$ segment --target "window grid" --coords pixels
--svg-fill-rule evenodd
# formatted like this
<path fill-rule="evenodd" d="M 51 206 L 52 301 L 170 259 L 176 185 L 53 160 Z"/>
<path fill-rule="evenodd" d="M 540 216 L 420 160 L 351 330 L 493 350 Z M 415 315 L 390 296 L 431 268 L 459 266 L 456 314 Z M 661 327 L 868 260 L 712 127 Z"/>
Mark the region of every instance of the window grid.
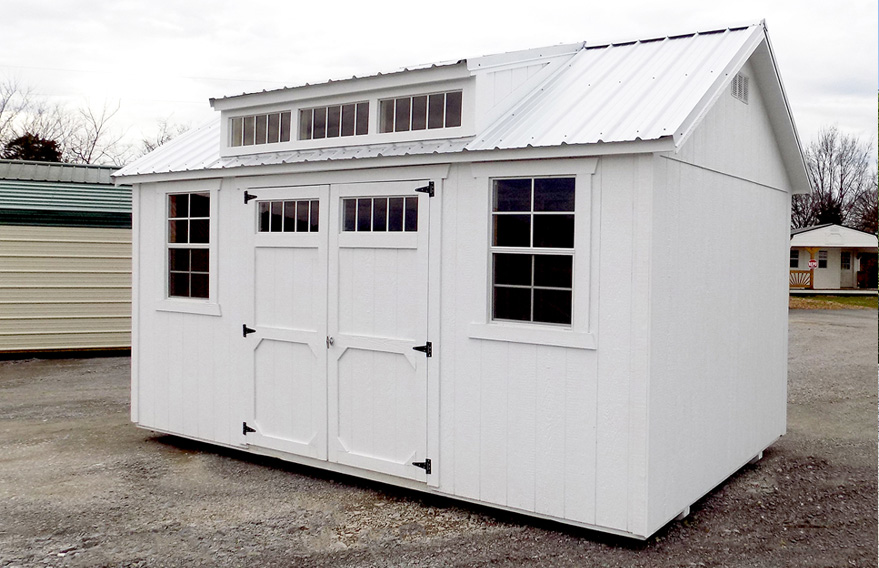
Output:
<path fill-rule="evenodd" d="M 274 201 L 258 201 L 258 232 L 319 232 L 319 200 L 276 200 Z"/>
<path fill-rule="evenodd" d="M 167 253 L 168 297 L 209 298 L 210 200 L 210 194 L 205 192 L 168 194 L 167 225 Z"/>
<path fill-rule="evenodd" d="M 790 252 L 790 267 L 795 269 L 799 267 L 799 250 L 793 249 Z"/>
<path fill-rule="evenodd" d="M 416 232 L 418 228 L 418 200 L 417 196 L 401 197 L 396 196 L 392 197 L 374 197 L 348 198 L 343 199 L 343 214 L 342 227 L 344 232 Z"/>
<path fill-rule="evenodd" d="M 380 133 L 413 131 L 429 129 L 448 128 L 462 126 L 462 91 L 450 91 L 450 92 L 400 97 L 380 101 Z"/>
<path fill-rule="evenodd" d="M 818 255 L 818 268 L 827 268 L 828 256 L 828 251 L 824 250 L 819 250 Z"/>
<path fill-rule="evenodd" d="M 532 178 L 527 179 L 495 180 L 493 189 L 491 254 L 492 258 L 492 319 L 499 321 L 516 321 L 568 325 L 572 325 L 574 220 L 574 178 Z"/>
<path fill-rule="evenodd" d="M 368 133 L 368 123 L 369 101 L 349 103 L 304 109 L 299 110 L 299 140 L 306 140 L 365 135 Z"/>
<path fill-rule="evenodd" d="M 230 118 L 230 146 L 235 147 L 267 144 L 290 141 L 291 110 L 281 112 Z"/>

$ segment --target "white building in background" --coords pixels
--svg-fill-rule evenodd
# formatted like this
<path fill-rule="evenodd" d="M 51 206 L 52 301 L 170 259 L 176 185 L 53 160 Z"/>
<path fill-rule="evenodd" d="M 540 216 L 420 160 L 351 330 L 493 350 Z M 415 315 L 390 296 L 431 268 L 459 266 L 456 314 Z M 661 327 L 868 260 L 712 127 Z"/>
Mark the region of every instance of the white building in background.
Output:
<path fill-rule="evenodd" d="M 790 284 L 792 289 L 797 288 L 819 290 L 877 289 L 877 236 L 872 234 L 833 224 L 816 225 L 791 231 L 790 252 Z"/>
<path fill-rule="evenodd" d="M 109 166 L 51 163 L 0 159 L 0 357 L 18 357 L 43 352 L 126 350 L 130 348 L 131 308 L 131 186 L 114 185 L 111 175 L 116 168 Z"/>
<path fill-rule="evenodd" d="M 219 118 L 117 172 L 117 179 L 134 185 L 134 299 L 132 419 L 144 428 L 612 533 L 645 539 L 763 451 L 785 432 L 787 361 L 787 258 L 790 194 L 809 190 L 800 146 L 764 24 L 604 45 L 572 44 L 473 58 L 404 71 L 212 100 Z"/>

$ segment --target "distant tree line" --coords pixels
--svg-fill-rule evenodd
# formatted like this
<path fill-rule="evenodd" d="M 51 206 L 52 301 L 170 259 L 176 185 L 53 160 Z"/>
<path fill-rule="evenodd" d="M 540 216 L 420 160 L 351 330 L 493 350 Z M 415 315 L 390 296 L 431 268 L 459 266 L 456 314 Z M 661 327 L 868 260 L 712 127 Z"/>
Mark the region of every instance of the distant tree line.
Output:
<path fill-rule="evenodd" d="M 126 129 L 117 124 L 120 104 L 104 103 L 99 109 L 86 105 L 75 108 L 63 103 L 53 103 L 16 79 L 0 77 L 0 158 L 73 163 L 122 165 L 148 152 L 188 129 L 188 125 L 173 123 L 168 118 L 157 121 L 155 132 L 142 137 L 139 143 L 132 143 Z"/>
<path fill-rule="evenodd" d="M 818 139 L 812 142 L 805 150 L 806 165 L 812 188 L 811 194 L 797 195 L 792 197 L 791 227 L 796 228 L 831 223 L 837 224 L 876 234 L 877 230 L 877 155 L 871 143 L 862 141 L 858 137 L 842 133 L 834 126 L 820 130 Z"/>

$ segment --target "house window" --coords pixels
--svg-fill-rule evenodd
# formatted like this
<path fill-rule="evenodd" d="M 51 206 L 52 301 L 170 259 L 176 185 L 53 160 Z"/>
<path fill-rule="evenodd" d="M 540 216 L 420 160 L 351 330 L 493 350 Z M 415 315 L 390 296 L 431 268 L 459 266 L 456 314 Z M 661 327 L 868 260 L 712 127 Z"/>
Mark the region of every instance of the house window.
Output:
<path fill-rule="evenodd" d="M 299 110 L 299 140 L 305 140 L 364 135 L 368 133 L 369 102 L 364 102 L 318 107 Z"/>
<path fill-rule="evenodd" d="M 790 268 L 796 269 L 799 265 L 799 250 L 795 249 L 791 249 L 790 254 Z"/>
<path fill-rule="evenodd" d="M 851 251 L 841 251 L 841 270 L 851 270 Z"/>
<path fill-rule="evenodd" d="M 258 232 L 319 232 L 319 200 L 290 200 L 288 201 L 259 201 L 258 206 Z"/>
<path fill-rule="evenodd" d="M 291 111 L 230 118 L 230 145 L 234 147 L 266 144 L 290 141 Z"/>
<path fill-rule="evenodd" d="M 456 127 L 461 126 L 462 120 L 462 90 L 449 92 L 390 99 L 380 101 L 380 132 L 385 133 Z"/>
<path fill-rule="evenodd" d="M 575 178 L 549 178 L 500 179 L 493 182 L 492 209 L 492 319 L 568 325 L 572 325 Z"/>
<path fill-rule="evenodd" d="M 827 268 L 828 251 L 824 250 L 819 250 L 818 255 L 818 268 Z"/>
<path fill-rule="evenodd" d="M 168 297 L 201 298 L 209 298 L 210 214 L 210 193 L 206 192 L 169 194 L 167 210 Z"/>
<path fill-rule="evenodd" d="M 343 231 L 350 232 L 414 232 L 418 230 L 418 197 L 379 197 L 351 198 L 343 199 Z"/>

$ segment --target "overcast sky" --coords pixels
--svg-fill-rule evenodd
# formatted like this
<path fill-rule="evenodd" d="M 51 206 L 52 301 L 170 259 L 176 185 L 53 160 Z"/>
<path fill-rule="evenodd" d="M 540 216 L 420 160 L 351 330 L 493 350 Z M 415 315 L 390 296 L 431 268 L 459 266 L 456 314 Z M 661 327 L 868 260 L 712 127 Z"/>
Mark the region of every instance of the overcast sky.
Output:
<path fill-rule="evenodd" d="M 497 2 L 447 0 L 420 2 L 358 1 L 312 2 L 193 0 L 0 0 L 0 78 L 13 77 L 53 100 L 69 101 L 72 106 L 122 104 L 115 123 L 137 141 L 163 118 L 196 126 L 212 118 L 209 98 L 395 70 L 407 66 L 577 41 L 595 42 L 645 38 L 716 29 L 765 19 L 803 145 L 810 143 L 821 127 L 835 124 L 847 132 L 875 141 L 877 136 L 877 89 L 879 85 L 879 18 L 876 0 L 738 0 L 731 2 L 684 0 L 668 3 L 648 0 Z"/>

